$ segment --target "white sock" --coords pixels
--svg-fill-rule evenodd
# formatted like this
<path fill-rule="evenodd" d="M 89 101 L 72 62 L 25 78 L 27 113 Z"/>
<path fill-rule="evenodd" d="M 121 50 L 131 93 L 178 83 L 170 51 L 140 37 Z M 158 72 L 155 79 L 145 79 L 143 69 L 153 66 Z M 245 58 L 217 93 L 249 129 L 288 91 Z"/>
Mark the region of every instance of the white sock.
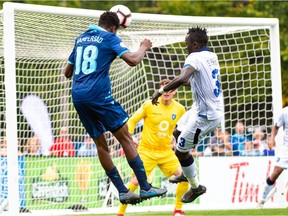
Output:
<path fill-rule="evenodd" d="M 198 177 L 196 171 L 195 163 L 191 164 L 190 166 L 186 167 L 182 167 L 183 173 L 185 177 L 186 177 L 190 184 L 193 189 L 195 189 L 199 187 L 199 182 Z"/>
<path fill-rule="evenodd" d="M 268 185 L 266 182 L 265 184 L 262 195 L 262 200 L 265 200 L 272 189 L 273 189 L 274 185 L 275 184 L 271 185 Z"/>

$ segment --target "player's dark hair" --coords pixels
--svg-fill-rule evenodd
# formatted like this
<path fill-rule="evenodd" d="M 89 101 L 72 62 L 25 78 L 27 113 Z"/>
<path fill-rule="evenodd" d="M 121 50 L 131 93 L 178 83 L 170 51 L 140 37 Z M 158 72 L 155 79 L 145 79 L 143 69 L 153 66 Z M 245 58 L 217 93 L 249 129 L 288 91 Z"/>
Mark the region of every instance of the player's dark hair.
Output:
<path fill-rule="evenodd" d="M 118 30 L 119 27 L 121 25 L 119 24 L 120 22 L 118 17 L 116 13 L 115 12 L 107 11 L 103 13 L 100 17 L 98 23 L 98 25 L 105 28 L 105 27 L 108 28 L 115 26 L 116 26 Z"/>
<path fill-rule="evenodd" d="M 194 40 L 191 42 L 195 42 L 194 41 L 198 43 L 202 47 L 207 45 L 208 41 L 208 37 L 206 28 L 201 28 L 198 26 L 196 27 L 189 28 L 187 35 L 189 40 Z"/>

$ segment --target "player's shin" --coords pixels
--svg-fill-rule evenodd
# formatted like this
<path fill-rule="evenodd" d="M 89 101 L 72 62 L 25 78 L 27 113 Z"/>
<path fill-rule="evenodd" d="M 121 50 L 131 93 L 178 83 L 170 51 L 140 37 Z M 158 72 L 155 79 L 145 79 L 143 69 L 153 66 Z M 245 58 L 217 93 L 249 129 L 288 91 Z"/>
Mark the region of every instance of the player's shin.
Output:
<path fill-rule="evenodd" d="M 185 176 L 190 184 L 192 188 L 198 188 L 199 184 L 198 175 L 197 177 L 196 167 L 192 155 L 190 155 L 188 159 L 180 161 L 183 172 Z"/>
<path fill-rule="evenodd" d="M 127 193 L 128 191 L 128 190 L 124 184 L 122 178 L 121 178 L 119 173 L 116 167 L 114 165 L 114 168 L 112 170 L 106 171 L 107 176 L 109 177 L 114 185 L 117 189 L 119 193 Z"/>
<path fill-rule="evenodd" d="M 272 189 L 273 189 L 274 185 L 275 182 L 271 181 L 269 177 L 268 177 L 264 186 L 262 196 L 262 198 L 260 199 L 265 200 Z"/>
<path fill-rule="evenodd" d="M 147 182 L 147 178 L 143 163 L 138 154 L 133 160 L 129 161 L 128 162 L 130 167 L 132 168 L 135 175 L 136 176 L 141 189 L 145 190 L 149 190 L 151 187 L 151 185 Z"/>

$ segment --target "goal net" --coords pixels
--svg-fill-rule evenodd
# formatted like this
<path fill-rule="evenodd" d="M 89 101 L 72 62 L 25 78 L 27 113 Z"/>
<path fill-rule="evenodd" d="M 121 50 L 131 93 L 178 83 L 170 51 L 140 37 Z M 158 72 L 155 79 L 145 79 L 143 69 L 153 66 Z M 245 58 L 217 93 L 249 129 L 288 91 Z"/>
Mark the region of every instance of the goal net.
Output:
<path fill-rule="evenodd" d="M 79 157 L 78 152 L 85 139 L 85 131 L 76 113 L 71 100 L 71 80 L 64 78 L 63 70 L 74 44 L 75 38 L 88 28 L 89 24 L 96 23 L 102 11 L 6 3 L 1 14 L 0 33 L 1 42 L 0 47 L 0 81 L 1 165 L 1 180 L 5 186 L 0 189 L 0 204 L 9 201 L 9 215 L 18 215 L 18 205 L 22 211 L 28 210 L 37 215 L 66 215 L 87 210 L 94 213 L 115 213 L 119 205 L 118 195 L 115 188 L 106 177 L 97 157 Z M 281 88 L 278 19 L 220 18 L 196 17 L 144 14 L 134 13 L 132 25 L 123 30 L 119 30 L 118 34 L 132 51 L 137 50 L 141 41 L 148 37 L 153 43 L 153 48 L 148 51 L 142 63 L 135 67 L 129 67 L 122 59 L 117 59 L 113 62 L 110 73 L 114 96 L 131 116 L 145 100 L 150 99 L 154 91 L 159 88 L 159 81 L 164 78 L 172 79 L 179 74 L 187 54 L 184 40 L 189 28 L 199 26 L 207 28 L 209 36 L 209 46 L 218 56 L 221 68 L 221 83 L 224 95 L 225 112 L 222 127 L 231 134 L 237 121 L 243 121 L 249 130 L 260 127 L 269 135 L 274 119 L 273 112 L 278 112 L 281 107 Z M 128 207 L 128 212 L 166 210 L 174 208 L 175 186 L 170 184 L 157 168 L 152 179 L 154 185 L 168 188 L 168 194 L 160 199 L 155 198 L 132 207 Z M 70 157 L 52 157 L 49 149 L 60 135 L 60 128 L 68 128 L 68 135 L 74 146 L 74 154 Z M 118 143 L 111 134 L 107 132 L 107 138 L 113 159 L 126 183 L 130 181 L 131 171 Z M 189 110 L 193 102 L 190 87 L 180 87 L 175 98 Z M 186 209 L 205 208 L 205 205 L 198 200 Z M 35 135 L 39 136 L 40 144 L 27 142 Z M 141 130 L 142 126 L 141 121 L 137 127 L 136 140 Z"/>

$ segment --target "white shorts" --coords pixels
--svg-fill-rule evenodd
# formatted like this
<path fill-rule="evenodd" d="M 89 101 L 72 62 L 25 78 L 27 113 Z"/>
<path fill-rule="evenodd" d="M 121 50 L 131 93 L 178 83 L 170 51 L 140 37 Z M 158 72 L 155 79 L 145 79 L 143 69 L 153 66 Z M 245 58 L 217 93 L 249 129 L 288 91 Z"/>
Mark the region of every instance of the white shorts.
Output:
<path fill-rule="evenodd" d="M 284 169 L 288 169 L 288 147 L 286 146 L 280 146 L 278 150 L 276 158 L 275 165 L 276 166 L 280 167 Z"/>
<path fill-rule="evenodd" d="M 188 152 L 195 148 L 196 145 L 202 140 L 211 132 L 216 128 L 218 127 L 222 120 L 222 118 L 217 119 L 213 120 L 209 120 L 198 116 L 194 113 L 190 113 L 190 118 L 188 118 L 188 121 L 186 125 L 182 124 L 185 121 L 181 122 L 180 121 L 181 125 L 177 123 L 177 129 L 182 132 L 178 138 L 176 148 L 179 152 Z M 191 111 L 193 107 L 188 112 L 193 111 Z M 180 125 L 181 128 L 179 128 L 179 125 Z"/>
<path fill-rule="evenodd" d="M 177 130 L 179 131 L 183 131 L 186 127 L 187 123 L 190 122 L 196 121 L 197 117 L 198 117 L 197 112 L 197 108 L 195 103 L 193 103 L 192 107 L 182 115 L 180 119 L 178 120 L 177 125 Z"/>

